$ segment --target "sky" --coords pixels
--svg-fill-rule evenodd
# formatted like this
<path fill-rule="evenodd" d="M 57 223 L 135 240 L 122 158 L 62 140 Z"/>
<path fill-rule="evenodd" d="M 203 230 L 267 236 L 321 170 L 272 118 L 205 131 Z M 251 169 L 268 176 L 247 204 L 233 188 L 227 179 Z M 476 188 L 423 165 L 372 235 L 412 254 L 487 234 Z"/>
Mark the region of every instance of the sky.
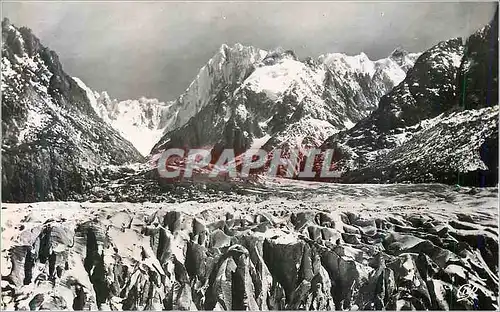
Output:
<path fill-rule="evenodd" d="M 394 48 L 401 47 L 411 52 L 424 51 L 440 41 L 460 36 L 465 37 L 489 22 L 494 14 L 495 3 L 420 2 L 143 2 L 2 2 L 2 17 L 7 17 L 15 26 L 28 26 L 44 45 L 57 52 L 66 72 L 83 80 L 88 86 L 97 91 L 108 91 L 111 97 L 122 100 L 138 98 L 144 96 L 166 101 L 175 99 L 187 88 L 200 69 L 216 52 L 223 43 L 231 45 L 239 43 L 269 50 L 279 47 L 294 50 L 299 58 L 316 57 L 324 53 L 341 52 L 352 55 L 364 52 L 373 60 L 388 56 Z"/>

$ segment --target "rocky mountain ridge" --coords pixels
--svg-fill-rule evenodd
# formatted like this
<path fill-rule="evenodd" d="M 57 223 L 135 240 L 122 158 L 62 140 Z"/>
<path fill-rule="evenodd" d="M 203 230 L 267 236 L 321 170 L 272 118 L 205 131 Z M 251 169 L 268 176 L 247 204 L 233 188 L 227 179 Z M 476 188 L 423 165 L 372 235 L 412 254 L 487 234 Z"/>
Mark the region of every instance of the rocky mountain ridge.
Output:
<path fill-rule="evenodd" d="M 162 136 L 153 149 L 151 157 L 170 147 L 202 147 L 211 149 L 216 153 L 224 148 L 233 148 L 238 154 L 252 148 L 262 148 L 271 151 L 275 148 L 313 147 L 336 148 L 336 163 L 345 174 L 339 182 L 418 182 L 429 181 L 451 183 L 465 179 L 471 184 L 496 183 L 496 178 L 489 168 L 495 166 L 493 156 L 498 154 L 494 142 L 498 124 L 493 122 L 497 109 L 483 109 L 485 100 L 492 105 L 498 64 L 484 65 L 499 46 L 489 43 L 497 27 L 492 24 L 475 33 L 464 44 L 460 38 L 443 41 L 421 54 L 413 54 L 397 49 L 386 59 L 371 62 L 366 55 L 348 56 L 338 53 L 322 55 L 316 60 L 309 58 L 300 61 L 293 52 L 280 49 L 269 52 L 237 44 L 232 48 L 224 44 L 178 100 L 167 104 L 145 99 L 117 102 L 104 93 L 99 94 L 91 90 L 80 80 L 75 78 L 65 84 L 79 86 L 90 105 L 81 105 L 87 114 L 96 115 L 133 141 L 144 155 L 151 141 Z M 445 123 L 450 137 L 441 137 L 432 144 L 425 136 L 439 136 Z M 441 156 L 457 148 L 464 153 L 453 161 Z M 433 168 L 432 161 L 445 158 L 448 165 L 440 165 L 428 172 L 422 168 Z M 10 60 L 6 59 L 3 63 L 8 78 L 13 77 Z M 474 131 L 484 121 L 487 126 L 480 136 L 475 135 Z M 482 109 L 476 113 L 459 112 L 465 105 L 469 105 L 468 109 Z M 396 178 L 393 172 L 408 172 L 404 168 L 410 168 L 417 175 L 398 174 Z M 478 172 L 489 177 L 470 178 L 469 172 Z M 493 73 L 485 82 L 481 82 L 486 69 Z M 426 162 L 410 155 L 428 155 Z M 16 91 L 7 90 L 6 96 L 17 96 Z M 487 161 L 484 157 L 484 151 L 490 151 Z M 457 82 L 464 77 L 467 84 Z M 386 159 L 394 155 L 398 155 L 398 159 Z M 457 132 L 462 136 L 455 139 Z"/>
<path fill-rule="evenodd" d="M 279 146 L 296 146 L 311 141 L 318 145 L 332 133 L 350 126 L 374 109 L 379 98 L 403 79 L 407 68 L 411 67 L 418 54 L 397 51 L 388 58 L 373 62 L 366 55 L 348 56 L 338 53 L 323 55 L 316 60 L 309 58 L 300 62 L 294 52 L 281 49 L 269 52 L 237 44 L 233 47 L 222 46 L 215 57 L 211 59 L 185 93 L 172 105 L 174 118 L 165 130 L 165 134 L 152 150 L 153 155 L 168 147 L 187 147 L 233 148 L 237 151 L 243 151 L 251 147 L 263 146 L 269 150 Z"/>
<path fill-rule="evenodd" d="M 498 53 L 498 23 L 495 17 L 491 23 L 473 34 L 464 43 L 458 38 L 442 42 L 422 54 L 409 72 L 403 82 L 382 98 L 376 110 L 352 128 L 340 133 L 335 134 L 323 143 L 323 148 L 335 148 L 337 152 L 336 162 L 345 173 L 341 181 L 377 183 L 410 182 L 417 183 L 425 181 L 452 184 L 483 185 L 497 185 L 498 178 L 498 83 L 498 62 L 490 57 Z"/>
<path fill-rule="evenodd" d="M 2 21 L 2 201 L 32 201 L 55 200 L 66 198 L 72 194 L 81 194 L 89 189 L 101 166 L 109 165 L 120 165 L 130 162 L 143 161 L 142 157 L 133 146 L 97 116 L 87 97 L 86 92 L 80 88 L 76 82 L 64 72 L 56 54 L 42 45 L 29 29 L 15 27 L 6 20 Z"/>

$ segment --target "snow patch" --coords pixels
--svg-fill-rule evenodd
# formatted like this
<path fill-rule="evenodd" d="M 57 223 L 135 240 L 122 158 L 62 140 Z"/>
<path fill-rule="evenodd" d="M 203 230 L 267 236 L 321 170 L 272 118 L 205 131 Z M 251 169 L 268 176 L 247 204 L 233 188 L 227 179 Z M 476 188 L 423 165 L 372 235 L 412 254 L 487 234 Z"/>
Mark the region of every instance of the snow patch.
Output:
<path fill-rule="evenodd" d="M 245 81 L 245 85 L 256 93 L 264 92 L 268 98 L 274 101 L 280 99 L 285 91 L 295 82 L 299 80 L 301 75 L 306 69 L 304 64 L 300 62 L 288 59 L 284 59 L 276 64 L 257 68 Z"/>

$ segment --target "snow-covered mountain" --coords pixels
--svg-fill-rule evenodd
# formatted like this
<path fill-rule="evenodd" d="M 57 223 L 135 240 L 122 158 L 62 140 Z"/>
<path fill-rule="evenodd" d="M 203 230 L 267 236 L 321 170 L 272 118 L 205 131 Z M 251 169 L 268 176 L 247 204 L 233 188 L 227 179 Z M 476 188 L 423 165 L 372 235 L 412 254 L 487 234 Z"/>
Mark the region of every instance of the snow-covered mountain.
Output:
<path fill-rule="evenodd" d="M 396 50 L 386 59 L 371 62 L 365 54 L 350 56 L 338 53 L 323 55 L 316 60 L 309 58 L 302 61 L 297 58 L 293 51 L 280 49 L 270 52 L 237 44 L 232 47 L 223 45 L 218 52 L 201 70 L 184 94 L 180 96 L 170 108 L 171 119 L 166 122 L 165 134 L 152 150 L 152 155 L 170 147 L 199 147 L 234 148 L 239 153 L 251 147 L 262 146 L 267 149 L 285 146 L 320 145 L 327 137 L 340 130 L 348 128 L 375 109 L 379 98 L 404 79 L 406 70 L 411 67 L 418 55 Z"/>
<path fill-rule="evenodd" d="M 493 122 L 497 110 L 487 107 L 496 104 L 498 62 L 491 57 L 498 49 L 498 43 L 491 44 L 491 38 L 495 38 L 496 25 L 489 25 L 469 38 L 465 44 L 459 38 L 443 41 L 421 54 L 408 53 L 398 48 L 385 59 L 372 61 L 364 54 L 349 56 L 337 52 L 301 60 L 290 50 L 267 51 L 237 44 L 232 47 L 223 44 L 215 55 L 200 71 L 196 78 L 177 100 L 167 103 L 146 99 L 121 101 L 111 100 L 107 93 L 93 91 L 77 78 L 70 78 L 63 71 L 55 53 L 43 47 L 28 30 L 4 23 L 2 69 L 3 181 L 15 181 L 3 184 L 9 199 L 21 200 L 52 199 L 84 192 L 102 166 L 118 165 L 142 159 L 137 152 L 120 134 L 146 154 L 156 140 L 151 157 L 170 147 L 204 147 L 219 151 L 224 148 L 233 148 L 238 154 L 250 148 L 261 147 L 269 151 L 279 147 L 335 147 L 338 151 L 337 160 L 347 173 L 341 181 L 401 182 L 405 181 L 424 182 L 430 175 L 416 176 L 417 172 L 427 172 L 424 168 L 433 168 L 432 161 L 440 164 L 431 181 L 451 182 L 456 176 L 451 173 L 497 167 L 493 160 L 499 151 L 494 139 L 498 136 L 497 123 Z M 428 142 L 425 135 L 439 136 L 439 132 L 450 136 Z M 452 153 L 456 147 L 454 160 L 435 153 Z M 490 156 L 479 155 L 478 149 L 487 149 Z M 392 173 L 403 172 L 405 168 L 413 168 L 408 175 Z M 451 129 L 462 136 L 455 138 L 447 131 Z M 459 112 L 467 108 L 483 110 L 475 112 Z M 486 126 L 480 131 L 475 127 L 483 121 Z M 418 155 L 426 155 L 426 161 L 420 162 Z M 421 152 L 409 152 L 410 148 Z"/>
<path fill-rule="evenodd" d="M 162 136 L 166 122 L 170 115 L 169 105 L 154 99 L 150 99 L 142 97 L 137 100 L 130 100 L 118 101 L 114 100 L 109 103 L 109 98 L 106 93 L 101 93 L 98 99 L 98 101 L 110 104 L 105 104 L 109 109 L 107 116 L 112 127 L 116 129 L 136 147 L 142 155 L 147 156 L 155 144 Z"/>
<path fill-rule="evenodd" d="M 498 61 L 490 56 L 498 54 L 498 31 L 497 21 L 495 17 L 491 24 L 476 32 L 463 44 L 461 39 L 453 39 L 439 43 L 421 55 L 403 82 L 381 99 L 379 106 L 374 112 L 350 129 L 334 135 L 323 143 L 323 148 L 335 148 L 337 152 L 336 159 L 340 168 L 346 171 L 342 181 L 355 182 L 434 182 L 479 185 L 495 185 L 498 181 Z"/>
<path fill-rule="evenodd" d="M 2 190 L 2 201 L 27 201 L 56 200 L 83 193 L 91 187 L 102 166 L 111 165 L 121 165 L 128 162 L 137 162 L 143 159 L 137 150 L 116 131 L 98 117 L 84 90 L 70 77 L 64 72 L 56 54 L 42 45 L 29 29 L 14 27 L 5 19 L 2 23 Z"/>
<path fill-rule="evenodd" d="M 133 144 L 134 146 L 142 155 L 147 156 L 154 145 L 161 137 L 164 129 L 170 116 L 170 111 L 169 107 L 173 104 L 166 104 L 155 99 L 150 99 L 142 97 L 137 100 L 129 100 L 119 101 L 115 99 L 111 99 L 106 91 L 101 92 L 93 91 L 82 81 L 79 78 L 73 77 L 79 86 L 86 91 L 89 100 L 97 115 L 121 134 L 125 138 Z"/>
<path fill-rule="evenodd" d="M 178 100 L 166 104 L 146 99 L 119 102 L 86 87 L 82 81 L 65 75 L 55 53 L 42 46 L 29 30 L 2 22 L 2 183 L 1 238 L 2 310 L 453 310 L 498 310 L 499 291 L 498 267 L 498 62 L 498 17 L 463 43 L 459 38 L 441 42 L 419 56 L 396 49 L 387 59 L 371 61 L 364 55 L 329 54 L 300 61 L 290 50 L 269 52 L 239 45 L 222 47 Z M 149 163 L 129 164 L 145 160 L 119 132 L 135 141 L 134 134 L 154 135 L 156 130 L 166 131 L 152 153 L 170 146 L 262 147 L 309 145 L 336 148 L 336 162 L 346 172 L 339 182 L 415 182 L 421 184 L 345 184 L 271 179 L 259 176 L 255 181 L 209 181 L 205 183 L 168 183 Z M 497 187 L 458 187 L 428 182 L 493 185 Z"/>

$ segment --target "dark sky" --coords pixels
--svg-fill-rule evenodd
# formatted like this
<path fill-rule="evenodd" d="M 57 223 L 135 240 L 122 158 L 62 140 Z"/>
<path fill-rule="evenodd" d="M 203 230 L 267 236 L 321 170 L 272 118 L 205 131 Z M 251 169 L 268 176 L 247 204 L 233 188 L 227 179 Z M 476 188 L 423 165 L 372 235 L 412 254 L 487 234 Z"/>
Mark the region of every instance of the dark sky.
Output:
<path fill-rule="evenodd" d="M 155 97 L 163 101 L 174 99 L 183 92 L 199 71 L 223 43 L 233 44 L 238 42 L 268 50 L 280 46 L 286 49 L 293 49 L 299 57 L 314 56 L 330 52 L 343 52 L 349 54 L 359 54 L 362 50 L 372 59 L 385 58 L 395 47 L 400 46 L 412 52 L 423 51 L 439 41 L 459 36 L 466 36 L 490 21 L 494 11 L 494 3 L 438 3 L 422 2 L 418 3 L 400 2 L 396 3 L 346 2 L 289 2 L 285 3 L 227 2 L 198 3 L 188 2 L 167 3 L 99 2 L 42 2 L 8 3 L 2 2 L 2 15 L 18 26 L 29 26 L 43 43 L 57 52 L 67 73 L 80 78 L 94 90 L 107 90 L 111 96 L 120 99 L 147 97 Z"/>

